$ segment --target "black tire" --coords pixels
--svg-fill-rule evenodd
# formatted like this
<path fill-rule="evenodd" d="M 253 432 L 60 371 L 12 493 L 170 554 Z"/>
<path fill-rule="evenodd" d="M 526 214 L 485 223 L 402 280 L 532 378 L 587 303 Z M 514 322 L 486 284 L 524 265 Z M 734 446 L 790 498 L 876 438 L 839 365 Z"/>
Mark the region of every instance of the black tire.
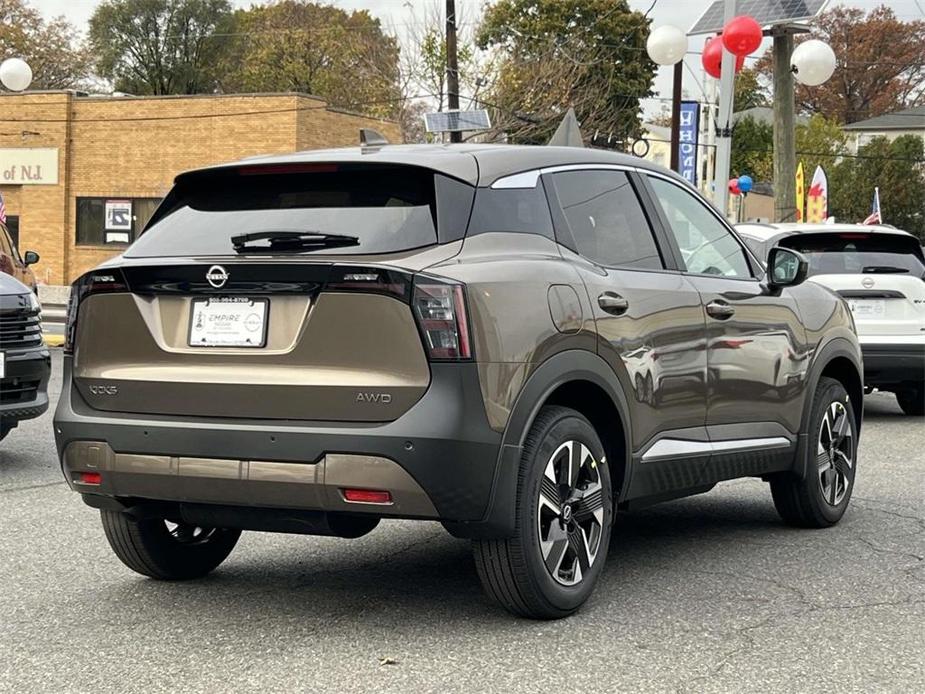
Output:
<path fill-rule="evenodd" d="M 776 509 L 785 522 L 796 527 L 817 528 L 828 527 L 838 522 L 846 511 L 853 489 L 857 466 L 858 431 L 851 401 L 843 385 L 834 379 L 822 377 L 814 393 L 804 452 L 805 473 L 803 477 L 791 472 L 775 474 L 770 480 L 771 492 Z"/>
<path fill-rule="evenodd" d="M 918 417 L 925 416 L 925 386 L 920 385 L 918 386 L 912 386 L 899 390 L 895 393 L 897 401 L 900 407 L 907 416 L 914 416 Z"/>
<path fill-rule="evenodd" d="M 558 619 L 572 614 L 587 600 L 605 564 L 613 517 L 610 475 L 602 444 L 592 425 L 579 412 L 563 407 L 549 406 L 540 411 L 527 437 L 520 465 L 515 506 L 515 530 L 512 538 L 474 541 L 475 562 L 482 584 L 490 597 L 513 614 L 534 619 Z M 573 485 L 557 484 L 545 475 L 548 467 L 556 478 L 574 458 L 578 462 Z M 548 500 L 555 493 L 559 493 L 559 514 L 554 512 Z M 541 545 L 541 533 L 546 535 L 545 550 Z M 547 569 L 547 560 L 554 568 Z"/>
<path fill-rule="evenodd" d="M 171 523 L 159 518 L 134 519 L 124 512 L 101 510 L 101 519 L 108 542 L 116 555 L 127 567 L 140 574 L 159 580 L 187 580 L 204 576 L 221 564 L 228 557 L 240 536 L 241 530 L 201 528 L 184 524 Z"/>

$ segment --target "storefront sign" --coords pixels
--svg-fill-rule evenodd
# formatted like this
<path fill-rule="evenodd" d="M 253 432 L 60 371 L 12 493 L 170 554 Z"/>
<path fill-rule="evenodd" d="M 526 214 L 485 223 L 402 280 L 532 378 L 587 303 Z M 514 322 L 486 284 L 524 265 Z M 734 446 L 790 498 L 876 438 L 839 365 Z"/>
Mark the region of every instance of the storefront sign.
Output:
<path fill-rule="evenodd" d="M 11 185 L 56 185 L 58 181 L 58 148 L 0 148 L 0 184 Z"/>
<path fill-rule="evenodd" d="M 699 103 L 695 101 L 681 101 L 680 118 L 679 147 L 679 173 L 692 184 L 696 186 L 697 182 L 697 150 L 699 134 Z"/>
<path fill-rule="evenodd" d="M 132 205 L 131 200 L 120 199 L 122 200 L 107 200 L 105 204 L 105 231 L 130 231 L 132 226 Z"/>

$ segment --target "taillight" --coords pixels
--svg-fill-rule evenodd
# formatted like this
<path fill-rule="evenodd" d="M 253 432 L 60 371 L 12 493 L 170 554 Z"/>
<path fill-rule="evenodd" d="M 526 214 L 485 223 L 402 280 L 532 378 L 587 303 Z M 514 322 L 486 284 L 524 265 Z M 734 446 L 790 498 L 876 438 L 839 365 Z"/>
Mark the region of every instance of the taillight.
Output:
<path fill-rule="evenodd" d="M 64 350 L 67 354 L 73 352 L 79 306 L 85 298 L 93 294 L 124 292 L 129 290 L 122 271 L 115 269 L 89 272 L 81 277 L 72 285 L 67 309 Z"/>
<path fill-rule="evenodd" d="M 433 360 L 467 360 L 472 358 L 471 342 L 463 286 L 459 284 L 439 283 L 425 279 L 415 282 L 412 299 L 412 306 L 415 317 L 418 322 L 429 357 Z"/>

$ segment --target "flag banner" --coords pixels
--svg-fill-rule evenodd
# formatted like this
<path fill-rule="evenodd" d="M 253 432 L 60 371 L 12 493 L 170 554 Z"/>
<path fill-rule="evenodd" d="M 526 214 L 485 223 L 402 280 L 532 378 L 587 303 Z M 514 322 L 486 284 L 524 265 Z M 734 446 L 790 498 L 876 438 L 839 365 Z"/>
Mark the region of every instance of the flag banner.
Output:
<path fill-rule="evenodd" d="M 802 161 L 797 166 L 795 191 L 796 197 L 796 214 L 795 221 L 799 223 L 804 222 L 804 216 L 806 200 L 804 172 Z"/>
<path fill-rule="evenodd" d="M 700 106 L 698 101 L 682 101 L 680 107 L 680 113 L 679 150 L 678 155 L 679 169 L 678 173 L 693 185 L 697 185 L 697 169 L 699 130 L 699 114 Z"/>
<path fill-rule="evenodd" d="M 875 187 L 871 213 L 862 223 L 866 225 L 879 224 L 883 223 L 880 204 L 879 193 L 879 187 Z"/>
<path fill-rule="evenodd" d="M 812 181 L 807 193 L 807 198 L 806 221 L 809 223 L 821 223 L 825 221 L 828 216 L 827 203 L 827 177 L 824 170 L 821 166 L 817 166 L 813 175 Z"/>

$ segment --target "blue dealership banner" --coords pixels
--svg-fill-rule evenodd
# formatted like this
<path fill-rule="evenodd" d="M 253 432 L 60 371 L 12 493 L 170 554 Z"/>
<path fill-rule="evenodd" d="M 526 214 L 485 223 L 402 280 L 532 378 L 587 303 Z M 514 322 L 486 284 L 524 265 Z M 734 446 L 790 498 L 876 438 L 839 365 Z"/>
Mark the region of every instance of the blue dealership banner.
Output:
<path fill-rule="evenodd" d="M 680 111 L 679 156 L 679 173 L 693 185 L 697 186 L 697 154 L 699 135 L 699 102 L 693 101 L 682 101 Z"/>

